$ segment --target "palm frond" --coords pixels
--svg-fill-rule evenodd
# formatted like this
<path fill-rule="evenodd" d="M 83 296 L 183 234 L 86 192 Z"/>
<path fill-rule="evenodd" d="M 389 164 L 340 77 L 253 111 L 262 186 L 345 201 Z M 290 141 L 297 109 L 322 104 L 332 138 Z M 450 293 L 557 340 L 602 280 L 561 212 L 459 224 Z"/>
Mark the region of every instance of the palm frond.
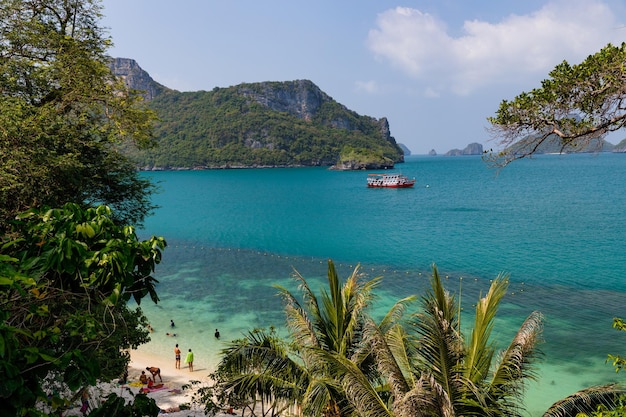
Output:
<path fill-rule="evenodd" d="M 302 396 L 310 378 L 307 370 L 288 355 L 283 341 L 274 334 L 263 331 L 251 331 L 244 338 L 232 342 L 222 352 L 222 358 L 217 368 L 218 384 L 223 391 L 233 393 L 240 398 L 246 398 L 252 401 L 259 398 L 277 410 L 293 404 L 300 404 Z"/>
<path fill-rule="evenodd" d="M 379 328 L 371 319 L 368 323 L 366 335 L 370 342 L 371 348 L 375 358 L 377 367 L 381 375 L 384 375 L 392 394 L 396 398 L 401 398 L 411 389 L 415 382 L 413 378 L 412 367 L 412 360 L 406 348 L 405 339 L 406 334 L 400 326 L 391 329 L 384 335 Z"/>
<path fill-rule="evenodd" d="M 337 352 L 345 356 L 351 355 L 363 329 L 363 318 L 366 310 L 370 303 L 373 296 L 372 291 L 381 279 L 375 278 L 364 283 L 359 280 L 359 264 L 355 267 L 352 273 L 341 287 L 333 262 L 329 260 L 328 276 L 330 292 L 322 291 L 322 308 L 320 315 L 322 320 L 315 325 L 319 334 L 327 340 L 327 350 Z"/>
<path fill-rule="evenodd" d="M 432 265 L 431 291 L 423 297 L 422 301 L 427 310 L 435 308 L 439 310 L 442 315 L 442 319 L 450 323 L 450 326 L 458 328 L 457 326 L 459 318 L 458 315 L 458 305 L 455 297 L 448 292 L 444 287 L 435 264 Z"/>
<path fill-rule="evenodd" d="M 554 404 L 544 413 L 543 417 L 564 417 L 575 416 L 579 413 L 591 413 L 597 411 L 598 406 L 604 406 L 609 411 L 613 409 L 618 405 L 618 401 L 620 397 L 626 394 L 626 387 L 615 384 L 610 384 L 606 385 L 590 387 L 575 393 L 561 400 Z"/>
<path fill-rule="evenodd" d="M 407 307 L 417 299 L 416 295 L 412 295 L 404 298 L 396 302 L 389 310 L 383 318 L 378 325 L 382 332 L 386 333 L 389 328 L 393 326 L 397 323 L 401 321 L 405 311 Z"/>
<path fill-rule="evenodd" d="M 304 388 L 298 382 L 300 381 L 286 379 L 272 374 L 264 373 L 249 373 L 233 377 L 222 384 L 224 390 L 236 392 L 238 397 L 256 398 L 260 398 L 267 402 L 274 403 L 281 402 L 291 404 L 299 403 Z"/>
<path fill-rule="evenodd" d="M 435 379 L 432 374 L 423 373 L 413 388 L 401 398 L 397 399 L 394 405 L 393 410 L 397 417 L 428 417 L 432 416 L 453 417 L 456 415 L 454 407 L 446 391 Z"/>
<path fill-rule="evenodd" d="M 466 349 L 464 361 L 464 377 L 475 383 L 479 382 L 487 378 L 495 350 L 490 339 L 499 305 L 507 290 L 508 286 L 508 277 L 499 275 L 496 279 L 492 281 L 490 288 L 486 296 L 480 299 L 476 306 L 475 321 L 469 344 Z"/>
<path fill-rule="evenodd" d="M 295 377 L 304 372 L 300 364 L 296 363 L 288 354 L 283 341 L 276 336 L 262 331 L 252 331 L 247 334 L 245 338 L 233 341 L 222 351 L 222 358 L 217 367 L 218 371 L 223 374 L 240 374 L 260 372 L 266 372 L 278 375 L 283 374 L 290 374 Z"/>
<path fill-rule="evenodd" d="M 432 290 L 424 296 L 422 302 L 424 311 L 414 316 L 413 328 L 418 337 L 418 353 L 421 362 L 420 369 L 433 375 L 435 379 L 446 391 L 451 398 L 455 398 L 458 390 L 457 372 L 463 359 L 463 348 L 462 338 L 458 330 L 457 306 L 453 296 L 446 292 L 442 284 L 435 266 L 433 266 Z"/>
<path fill-rule="evenodd" d="M 341 383 L 344 393 L 360 417 L 393 417 L 393 413 L 388 407 L 376 388 L 362 371 L 350 360 L 338 354 L 325 352 L 328 362 L 332 364 L 332 373 Z"/>
<path fill-rule="evenodd" d="M 343 398 L 341 394 L 342 388 L 334 378 L 326 377 L 320 378 L 316 377 L 311 380 L 308 386 L 303 399 L 302 414 L 306 416 L 320 416 L 325 415 L 330 407 L 336 407 L 345 409 L 343 415 L 351 415 L 353 411 L 346 400 L 341 400 L 337 403 L 337 398 Z"/>
<path fill-rule="evenodd" d="M 304 278 L 295 270 L 295 276 L 301 283 L 300 287 L 303 291 L 306 308 L 302 306 L 297 298 L 288 290 L 281 286 L 275 285 L 285 305 L 285 310 L 288 327 L 296 343 L 302 345 L 307 345 L 320 346 L 321 343 L 315 330 L 315 322 L 320 320 L 317 299 L 310 289 Z"/>
<path fill-rule="evenodd" d="M 285 304 L 285 314 L 287 323 L 287 327 L 296 345 L 301 346 L 310 346 L 321 347 L 325 342 L 319 339 L 319 335 L 316 329 L 316 323 L 318 320 L 314 317 L 310 317 L 309 313 L 299 305 L 293 304 Z"/>
<path fill-rule="evenodd" d="M 537 358 L 542 354 L 537 346 L 540 340 L 543 329 L 543 317 L 541 312 L 535 311 L 529 315 L 520 328 L 506 350 L 502 353 L 489 385 L 490 394 L 493 398 L 498 399 L 505 397 L 517 397 L 521 396 L 524 382 L 528 380 L 532 380 L 536 378 L 536 371 L 534 365 Z"/>
<path fill-rule="evenodd" d="M 326 341 L 327 350 L 344 353 L 345 343 L 345 324 L 347 312 L 347 304 L 343 296 L 339 279 L 332 261 L 329 261 L 327 277 L 330 294 L 323 288 L 321 292 L 321 303 L 320 320 L 315 323 L 318 334 Z"/>

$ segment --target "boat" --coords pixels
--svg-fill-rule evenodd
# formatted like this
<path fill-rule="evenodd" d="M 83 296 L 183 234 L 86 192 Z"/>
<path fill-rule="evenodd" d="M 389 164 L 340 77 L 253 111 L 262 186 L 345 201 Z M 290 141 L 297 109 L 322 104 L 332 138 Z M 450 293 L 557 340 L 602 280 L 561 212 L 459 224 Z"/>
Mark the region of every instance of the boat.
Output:
<path fill-rule="evenodd" d="M 391 173 L 387 174 L 368 174 L 367 182 L 367 186 L 371 188 L 406 188 L 413 187 L 416 181 L 415 178 L 410 179 L 406 176 L 399 173 Z"/>

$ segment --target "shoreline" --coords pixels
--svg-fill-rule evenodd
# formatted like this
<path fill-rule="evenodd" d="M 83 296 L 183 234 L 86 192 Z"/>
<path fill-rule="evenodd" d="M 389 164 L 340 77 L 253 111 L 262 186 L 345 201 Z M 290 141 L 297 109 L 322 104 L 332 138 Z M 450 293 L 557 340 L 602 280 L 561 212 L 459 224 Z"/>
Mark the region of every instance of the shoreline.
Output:
<path fill-rule="evenodd" d="M 212 371 L 212 367 L 202 366 L 198 367 L 194 366 L 194 371 L 190 372 L 184 361 L 185 354 L 181 354 L 181 369 L 174 369 L 174 363 L 173 352 L 170 358 L 137 349 L 129 351 L 131 358 L 128 368 L 128 379 L 126 384 L 120 384 L 115 381 L 107 382 L 101 382 L 89 389 L 90 403 L 92 407 L 98 406 L 105 401 L 107 396 L 113 392 L 129 401 L 132 397 L 130 391 L 134 395 L 138 394 L 143 385 L 138 384 L 141 372 L 145 371 L 148 376 L 152 376 L 145 368 L 154 366 L 161 368 L 161 381 L 157 375 L 155 384 L 164 384 L 161 388 L 147 393 L 147 396 L 154 399 L 158 407 L 162 410 L 160 414 L 175 417 L 196 417 L 205 416 L 203 407 L 192 404 L 192 398 L 200 386 L 207 385 L 210 381 L 209 375 Z M 66 411 L 65 416 L 82 416 L 78 405 Z M 190 381 L 200 381 L 201 384 L 184 389 L 183 386 L 190 385 Z M 189 409 L 178 409 L 183 404 L 189 405 Z M 220 412 L 215 415 L 222 417 L 231 416 Z"/>
<path fill-rule="evenodd" d="M 181 354 L 181 365 L 180 369 L 175 369 L 173 364 L 168 365 L 165 363 L 174 361 L 174 358 L 165 358 L 164 356 L 142 351 L 138 349 L 130 351 L 131 359 L 128 369 L 128 380 L 129 384 L 138 381 L 142 371 L 144 371 L 151 377 L 150 373 L 145 368 L 155 366 L 161 368 L 161 374 L 164 386 L 168 389 L 147 393 L 148 397 L 154 398 L 160 409 L 165 410 L 185 404 L 189 404 L 190 409 L 167 413 L 167 415 L 176 416 L 204 416 L 204 412 L 192 405 L 192 397 L 198 388 L 194 387 L 182 390 L 184 385 L 189 385 L 191 381 L 198 381 L 209 384 L 210 380 L 208 376 L 210 372 L 206 368 L 196 369 L 192 372 L 188 371 L 188 367 L 184 362 L 185 353 Z M 157 375 L 155 384 L 161 383 Z"/>

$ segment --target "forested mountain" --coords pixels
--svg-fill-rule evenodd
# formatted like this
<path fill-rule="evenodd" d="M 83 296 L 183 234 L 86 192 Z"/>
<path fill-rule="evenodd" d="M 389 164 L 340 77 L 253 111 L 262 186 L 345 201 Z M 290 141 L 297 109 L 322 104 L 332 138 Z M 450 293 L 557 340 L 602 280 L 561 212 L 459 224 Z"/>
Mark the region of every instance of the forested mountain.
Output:
<path fill-rule="evenodd" d="M 362 116 L 335 101 L 309 80 L 277 82 L 246 83 L 225 88 L 216 88 L 211 91 L 183 92 L 168 89 L 156 83 L 156 88 L 146 81 L 146 73 L 137 66 L 129 64 L 133 60 L 114 59 L 111 66 L 115 74 L 123 76 L 131 88 L 152 92 L 144 96 L 148 107 L 156 112 L 160 120 L 155 129 L 155 134 L 158 144 L 157 148 L 132 153 L 139 166 L 145 169 L 221 168 L 267 166 L 335 166 L 340 169 L 375 169 L 392 166 L 397 162 L 403 162 L 403 152 L 391 135 L 387 119 Z M 143 72 L 143 76 L 128 76 L 129 67 Z M 143 80 L 141 85 L 133 84 L 133 80 Z"/>

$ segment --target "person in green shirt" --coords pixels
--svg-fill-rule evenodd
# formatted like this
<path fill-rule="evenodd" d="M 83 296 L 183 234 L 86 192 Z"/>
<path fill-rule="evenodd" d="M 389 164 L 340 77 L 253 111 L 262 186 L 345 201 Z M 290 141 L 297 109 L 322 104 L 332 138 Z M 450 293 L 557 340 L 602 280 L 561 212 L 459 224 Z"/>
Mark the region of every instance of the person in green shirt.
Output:
<path fill-rule="evenodd" d="M 191 348 L 190 348 L 186 356 L 185 363 L 188 363 L 189 371 L 192 372 L 193 372 L 193 365 L 194 355 Z"/>

